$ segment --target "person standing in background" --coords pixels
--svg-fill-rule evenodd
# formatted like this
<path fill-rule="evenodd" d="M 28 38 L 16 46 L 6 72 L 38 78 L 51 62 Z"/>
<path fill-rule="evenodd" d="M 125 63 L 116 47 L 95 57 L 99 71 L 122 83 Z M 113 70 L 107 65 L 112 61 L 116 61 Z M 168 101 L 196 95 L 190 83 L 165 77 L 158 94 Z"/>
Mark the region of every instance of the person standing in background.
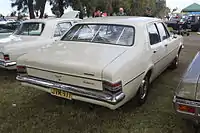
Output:
<path fill-rule="evenodd" d="M 119 14 L 118 12 L 117 16 L 126 16 L 126 13 L 125 13 L 123 8 L 119 8 Z"/>
<path fill-rule="evenodd" d="M 152 13 L 151 9 L 147 7 L 145 11 L 145 12 L 144 16 L 147 17 L 154 17 L 152 14 Z"/>
<path fill-rule="evenodd" d="M 100 10 L 96 10 L 98 11 L 95 11 L 93 17 L 101 17 L 102 13 Z"/>

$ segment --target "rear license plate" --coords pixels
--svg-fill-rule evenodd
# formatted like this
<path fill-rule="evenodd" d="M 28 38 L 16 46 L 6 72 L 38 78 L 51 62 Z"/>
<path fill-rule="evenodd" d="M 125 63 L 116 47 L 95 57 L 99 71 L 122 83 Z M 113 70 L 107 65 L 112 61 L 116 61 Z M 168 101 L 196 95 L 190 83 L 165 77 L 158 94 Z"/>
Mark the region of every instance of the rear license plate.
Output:
<path fill-rule="evenodd" d="M 62 90 L 56 89 L 51 89 L 51 95 L 53 95 L 59 97 L 60 97 L 71 100 L 72 98 L 72 94 Z"/>

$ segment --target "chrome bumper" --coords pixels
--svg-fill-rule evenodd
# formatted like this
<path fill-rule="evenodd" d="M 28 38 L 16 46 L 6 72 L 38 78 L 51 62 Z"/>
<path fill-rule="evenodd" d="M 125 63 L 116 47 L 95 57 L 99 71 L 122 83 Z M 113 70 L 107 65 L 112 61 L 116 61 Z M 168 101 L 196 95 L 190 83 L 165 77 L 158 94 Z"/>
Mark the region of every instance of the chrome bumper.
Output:
<path fill-rule="evenodd" d="M 11 67 L 16 65 L 16 62 L 12 61 L 14 62 L 10 61 L 8 61 L 2 60 L 0 59 L 0 67 L 5 67 L 3 68 Z"/>
<path fill-rule="evenodd" d="M 196 123 L 200 123 L 200 102 L 196 101 L 188 100 L 179 98 L 175 96 L 174 97 L 173 102 L 174 108 L 177 114 L 181 117 L 185 119 L 191 120 Z M 178 105 L 187 105 L 195 108 L 195 113 L 193 113 L 183 112 L 178 110 Z"/>
<path fill-rule="evenodd" d="M 116 94 L 111 94 L 107 92 L 101 91 L 97 91 L 91 90 L 84 88 L 71 86 L 55 82 L 46 80 L 33 77 L 27 76 L 17 76 L 17 78 L 16 79 L 21 82 L 27 83 L 29 84 L 38 86 L 50 89 L 53 88 L 62 90 L 70 93 L 74 95 L 75 95 L 92 99 L 105 102 L 111 104 L 115 105 L 116 104 L 123 100 L 125 98 L 125 94 L 122 92 L 120 92 Z"/>

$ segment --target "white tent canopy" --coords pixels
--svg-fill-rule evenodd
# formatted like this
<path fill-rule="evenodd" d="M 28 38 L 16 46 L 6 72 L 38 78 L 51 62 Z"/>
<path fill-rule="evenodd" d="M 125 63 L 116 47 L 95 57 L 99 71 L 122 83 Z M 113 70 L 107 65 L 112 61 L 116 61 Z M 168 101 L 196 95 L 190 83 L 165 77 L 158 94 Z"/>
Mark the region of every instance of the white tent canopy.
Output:
<path fill-rule="evenodd" d="M 61 18 L 75 18 L 79 17 L 79 15 L 80 11 L 72 10 L 74 9 L 70 6 L 68 6 L 66 10 L 65 9 L 64 13 Z"/>

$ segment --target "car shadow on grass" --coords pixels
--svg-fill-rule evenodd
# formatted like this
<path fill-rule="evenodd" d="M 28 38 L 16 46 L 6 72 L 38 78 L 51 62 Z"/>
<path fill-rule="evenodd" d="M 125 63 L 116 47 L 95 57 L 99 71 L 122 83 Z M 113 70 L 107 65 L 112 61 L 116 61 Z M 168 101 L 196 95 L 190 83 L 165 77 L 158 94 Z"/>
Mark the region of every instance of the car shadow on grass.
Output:
<path fill-rule="evenodd" d="M 0 68 L 0 83 L 7 81 L 14 82 L 16 79 L 17 74 L 16 70 L 7 70 Z"/>

